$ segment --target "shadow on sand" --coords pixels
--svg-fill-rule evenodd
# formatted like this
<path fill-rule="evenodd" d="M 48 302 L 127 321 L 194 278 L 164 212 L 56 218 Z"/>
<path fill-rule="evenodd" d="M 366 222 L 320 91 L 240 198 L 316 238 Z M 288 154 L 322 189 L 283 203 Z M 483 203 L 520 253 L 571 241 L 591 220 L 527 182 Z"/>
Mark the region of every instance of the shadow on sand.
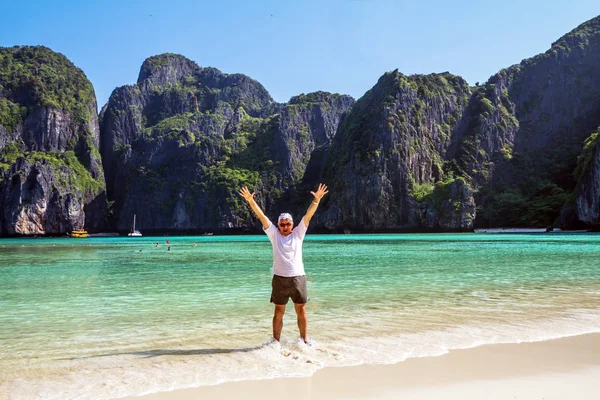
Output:
<path fill-rule="evenodd" d="M 224 349 L 220 348 L 208 349 L 189 349 L 185 350 L 165 349 L 159 349 L 133 352 L 113 353 L 80 357 L 62 358 L 65 359 L 72 360 L 114 356 L 125 355 L 133 355 L 145 358 L 149 358 L 156 357 L 174 355 L 178 356 L 208 355 L 218 354 L 239 353 L 243 353 L 248 352 L 262 348 L 264 345 L 259 346 L 243 348 Z"/>

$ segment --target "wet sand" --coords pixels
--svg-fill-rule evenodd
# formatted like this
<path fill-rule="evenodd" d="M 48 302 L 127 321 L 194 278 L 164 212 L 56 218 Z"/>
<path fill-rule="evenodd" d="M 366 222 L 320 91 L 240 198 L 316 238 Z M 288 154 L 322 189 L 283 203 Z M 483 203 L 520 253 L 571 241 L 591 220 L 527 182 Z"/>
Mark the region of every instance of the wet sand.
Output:
<path fill-rule="evenodd" d="M 366 365 L 338 368 L 325 368 L 306 378 L 282 378 L 267 380 L 230 382 L 219 385 L 157 393 L 127 399 L 160 400 L 223 399 L 309 399 L 313 400 L 338 399 L 394 399 L 403 398 L 419 400 L 434 399 L 545 399 L 597 399 L 600 379 L 600 333 L 532 343 L 488 345 L 470 349 L 452 351 L 443 356 L 409 359 L 395 365 Z"/>

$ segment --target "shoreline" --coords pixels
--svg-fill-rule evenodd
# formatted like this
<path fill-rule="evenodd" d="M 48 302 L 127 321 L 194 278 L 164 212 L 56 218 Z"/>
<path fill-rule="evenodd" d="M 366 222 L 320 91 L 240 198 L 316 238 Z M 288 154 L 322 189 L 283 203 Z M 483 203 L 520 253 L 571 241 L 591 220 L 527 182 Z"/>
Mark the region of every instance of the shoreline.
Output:
<path fill-rule="evenodd" d="M 310 233 L 313 235 L 321 235 L 325 236 L 334 235 L 376 235 L 399 234 L 403 235 L 420 234 L 434 234 L 489 233 L 495 234 L 500 233 L 529 234 L 534 233 L 538 234 L 581 233 L 596 233 L 593 229 L 573 230 L 563 230 L 556 228 L 549 232 L 544 228 L 475 228 L 471 230 L 381 230 L 365 231 L 350 231 L 346 232 L 333 230 L 329 231 L 316 229 Z M 172 237 L 206 237 L 219 236 L 223 237 L 242 236 L 261 236 L 264 232 L 257 230 L 234 230 L 232 231 L 217 231 L 208 233 L 204 231 L 160 231 L 144 232 L 143 237 L 150 237 L 154 238 L 161 237 L 167 238 Z M 41 239 L 64 238 L 73 238 L 67 233 L 61 234 L 24 234 L 0 235 L 0 239 Z M 90 238 L 117 237 L 128 238 L 128 234 L 119 232 L 88 232 Z"/>
<path fill-rule="evenodd" d="M 446 354 L 433 357 L 411 358 L 396 364 L 366 364 L 355 366 L 322 368 L 310 377 L 288 377 L 263 380 L 228 382 L 216 385 L 176 390 L 122 398 L 126 400 L 186 400 L 204 398 L 237 399 L 243 393 L 245 398 L 266 400 L 283 398 L 287 400 L 302 399 L 394 399 L 402 397 L 413 399 L 520 399 L 544 398 L 545 400 L 570 398 L 583 399 L 596 399 L 597 384 L 600 380 L 600 333 L 587 334 L 543 341 L 512 344 L 490 344 L 467 349 L 453 350 Z"/>

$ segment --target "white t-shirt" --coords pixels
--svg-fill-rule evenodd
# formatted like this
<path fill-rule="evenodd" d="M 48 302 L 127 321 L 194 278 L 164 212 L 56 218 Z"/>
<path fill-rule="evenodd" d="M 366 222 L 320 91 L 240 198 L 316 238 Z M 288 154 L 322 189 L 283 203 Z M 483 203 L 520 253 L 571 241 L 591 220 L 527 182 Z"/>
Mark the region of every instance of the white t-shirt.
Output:
<path fill-rule="evenodd" d="M 285 237 L 280 233 L 278 228 L 272 222 L 267 229 L 263 229 L 271 241 L 273 249 L 273 274 L 279 276 L 288 277 L 301 276 L 305 275 L 304 267 L 302 259 L 302 245 L 307 229 L 303 217 L 299 224 L 293 229 L 291 234 Z"/>

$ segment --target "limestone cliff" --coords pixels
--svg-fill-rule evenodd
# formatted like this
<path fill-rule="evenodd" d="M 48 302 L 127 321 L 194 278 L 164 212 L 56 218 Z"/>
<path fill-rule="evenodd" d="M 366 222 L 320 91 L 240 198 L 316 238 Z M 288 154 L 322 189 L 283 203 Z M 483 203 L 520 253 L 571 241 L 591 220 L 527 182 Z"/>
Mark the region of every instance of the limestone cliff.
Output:
<path fill-rule="evenodd" d="M 384 74 L 375 86 L 359 100 L 342 123 L 333 141 L 323 173 L 323 179 L 331 184 L 331 191 L 336 193 L 326 205 L 326 211 L 320 219 L 328 228 L 358 231 L 410 229 L 447 229 L 444 223 L 440 224 L 438 212 L 433 203 L 426 204 L 426 200 L 433 192 L 435 182 L 445 182 L 449 184 L 454 178 L 445 171 L 447 152 L 457 128 L 457 122 L 469 100 L 470 90 L 467 84 L 462 78 L 446 73 L 440 74 L 405 76 L 397 71 Z M 454 230 L 471 229 L 475 214 L 471 214 L 466 225 L 458 225 L 448 228 Z M 414 196 L 418 191 L 425 191 L 422 196 Z M 430 218 L 421 217 L 429 212 Z M 473 197 L 470 191 L 466 198 Z"/>
<path fill-rule="evenodd" d="M 478 189 L 477 202 L 481 210 L 477 217 L 481 226 L 549 226 L 556 220 L 563 205 L 568 201 L 577 184 L 573 173 L 585 139 L 600 123 L 600 16 L 581 25 L 558 40 L 545 52 L 501 71 L 476 90 L 462 118 L 461 126 L 452 155 L 456 160 L 455 171 L 469 179 L 474 188 Z"/>
<path fill-rule="evenodd" d="M 317 172 L 321 166 L 311 155 L 329 144 L 343 114 L 354 103 L 350 97 L 319 92 L 295 97 L 287 104 L 276 104 L 259 83 L 243 75 L 222 73 L 214 68 L 204 68 L 180 55 L 166 54 L 150 58 L 143 63 L 137 84 L 116 89 L 102 112 L 102 150 L 110 199 L 114 204 L 117 230 L 127 230 L 134 212 L 138 217 L 138 228 L 148 230 L 215 230 L 255 226 L 255 220 L 237 193 L 241 185 L 249 185 L 258 190 L 267 210 L 303 180 L 309 162 Z"/>
<path fill-rule="evenodd" d="M 98 123 L 94 90 L 82 71 L 77 68 L 65 57 L 46 48 L 25 46 L 0 49 L 0 234 L 63 234 L 75 228 L 104 229 L 105 199 L 104 176 L 98 149 L 100 132 Z"/>

